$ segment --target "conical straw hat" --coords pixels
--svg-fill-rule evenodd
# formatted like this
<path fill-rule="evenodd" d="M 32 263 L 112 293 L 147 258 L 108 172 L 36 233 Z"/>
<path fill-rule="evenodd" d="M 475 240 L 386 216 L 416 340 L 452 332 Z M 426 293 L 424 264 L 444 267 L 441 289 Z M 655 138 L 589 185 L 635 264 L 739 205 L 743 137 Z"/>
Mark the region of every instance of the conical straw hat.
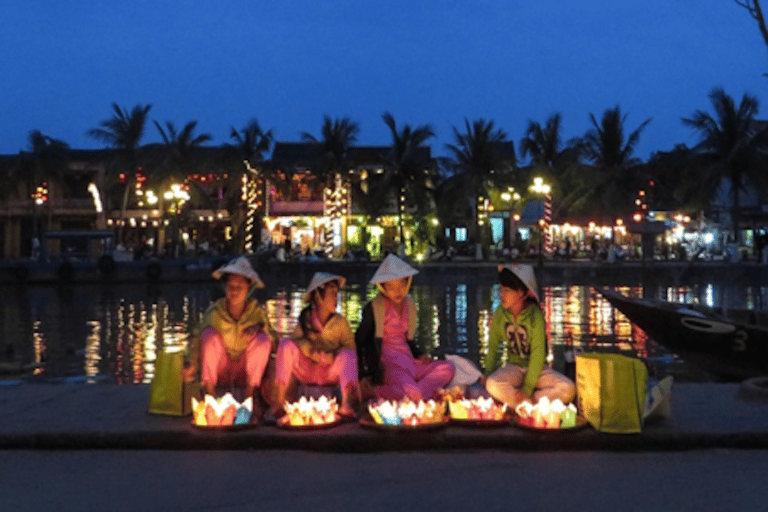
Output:
<path fill-rule="evenodd" d="M 311 294 L 313 291 L 332 281 L 337 281 L 339 288 L 343 288 L 346 282 L 346 278 L 342 276 L 324 272 L 316 272 L 313 276 L 303 297 L 305 302 L 309 302 Z"/>
<path fill-rule="evenodd" d="M 263 288 L 264 284 L 257 273 L 251 265 L 249 259 L 245 256 L 240 256 L 212 272 L 212 274 L 215 279 L 221 279 L 224 274 L 235 274 L 240 275 L 250 280 L 252 288 Z"/>
<path fill-rule="evenodd" d="M 393 254 L 389 254 L 384 260 L 378 268 L 368 284 L 378 284 L 393 280 L 412 276 L 418 273 L 418 270 L 417 270 Z"/>
<path fill-rule="evenodd" d="M 539 304 L 540 302 L 538 287 L 534 270 L 531 265 L 521 264 L 508 264 L 504 265 L 498 265 L 498 271 L 500 272 L 505 269 L 510 271 L 524 283 Z"/>

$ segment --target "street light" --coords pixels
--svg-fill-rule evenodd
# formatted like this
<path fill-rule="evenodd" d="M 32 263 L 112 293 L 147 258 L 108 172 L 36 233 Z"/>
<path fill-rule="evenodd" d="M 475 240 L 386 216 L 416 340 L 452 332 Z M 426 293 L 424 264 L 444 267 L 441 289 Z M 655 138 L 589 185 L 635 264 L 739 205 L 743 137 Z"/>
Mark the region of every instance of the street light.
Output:
<path fill-rule="evenodd" d="M 551 245 L 549 229 L 551 220 L 551 186 L 543 182 L 543 177 L 535 177 L 531 186 L 530 189 L 534 193 L 543 195 L 545 200 L 544 209 L 544 214 L 542 219 L 540 219 L 541 234 L 539 242 L 539 260 L 541 265 L 543 256 L 542 251 L 542 236 L 544 239 L 544 245 L 543 250 L 549 255 L 551 251 Z"/>
<path fill-rule="evenodd" d="M 163 197 L 170 205 L 170 210 L 173 216 L 173 256 L 177 258 L 178 238 L 179 228 L 178 221 L 179 213 L 182 208 L 184 203 L 190 199 L 189 193 L 178 182 L 171 185 L 171 189 L 164 192 Z"/>

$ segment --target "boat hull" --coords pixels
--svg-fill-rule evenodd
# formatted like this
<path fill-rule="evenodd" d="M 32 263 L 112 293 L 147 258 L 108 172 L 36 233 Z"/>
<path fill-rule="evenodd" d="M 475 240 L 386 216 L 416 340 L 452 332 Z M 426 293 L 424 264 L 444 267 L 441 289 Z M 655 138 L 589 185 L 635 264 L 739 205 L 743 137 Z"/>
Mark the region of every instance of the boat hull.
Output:
<path fill-rule="evenodd" d="M 651 339 L 664 346 L 685 360 L 724 380 L 736 381 L 755 376 L 768 374 L 768 328 L 758 324 L 760 315 L 753 311 L 737 310 L 726 310 L 722 311 L 704 307 L 626 297 L 620 293 L 611 290 L 599 289 L 600 293 L 632 322 L 642 329 Z"/>

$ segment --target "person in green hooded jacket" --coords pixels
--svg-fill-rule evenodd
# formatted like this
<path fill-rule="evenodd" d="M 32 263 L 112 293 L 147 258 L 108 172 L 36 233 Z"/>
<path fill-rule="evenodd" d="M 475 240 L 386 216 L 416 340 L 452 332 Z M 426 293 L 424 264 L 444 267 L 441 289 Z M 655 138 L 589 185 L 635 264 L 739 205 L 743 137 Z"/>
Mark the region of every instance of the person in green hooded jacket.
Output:
<path fill-rule="evenodd" d="M 566 404 L 572 402 L 575 396 L 575 383 L 546 364 L 548 350 L 545 320 L 540 306 L 534 271 L 530 265 L 510 265 L 499 266 L 499 278 L 501 303 L 494 313 L 490 330 L 488 350 L 484 363 L 486 376 L 485 381 L 486 390 L 492 397 L 507 404 L 513 408 L 525 400 L 535 403 L 542 397 L 546 396 L 551 400 L 559 399 Z M 499 356 L 506 351 L 506 362 Z"/>

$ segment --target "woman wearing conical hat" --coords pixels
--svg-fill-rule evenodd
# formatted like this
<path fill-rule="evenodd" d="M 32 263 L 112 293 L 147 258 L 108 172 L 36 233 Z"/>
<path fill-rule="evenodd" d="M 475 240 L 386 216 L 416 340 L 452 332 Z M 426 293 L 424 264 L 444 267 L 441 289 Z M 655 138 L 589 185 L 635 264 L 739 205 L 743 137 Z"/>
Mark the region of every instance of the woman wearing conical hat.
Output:
<path fill-rule="evenodd" d="M 492 397 L 513 407 L 526 400 L 535 403 L 545 395 L 551 400 L 558 398 L 564 403 L 570 403 L 575 395 L 575 384 L 569 379 L 546 365 L 547 347 L 545 320 L 540 306 L 535 274 L 532 266 L 509 264 L 499 267 L 499 278 L 501 303 L 494 313 L 490 330 L 488 352 L 485 359 L 486 389 Z M 503 363 L 499 356 L 506 345 L 507 361 Z"/>
<path fill-rule="evenodd" d="M 202 321 L 192 334 L 189 365 L 185 371 L 186 380 L 192 380 L 197 373 L 198 363 L 201 370 L 201 383 L 208 394 L 215 395 L 217 386 L 245 385 L 246 395 L 261 399 L 253 393 L 261 387 L 263 375 L 277 336 L 271 327 L 265 310 L 249 294 L 253 289 L 263 288 L 264 284 L 245 255 L 229 262 L 213 272 L 213 277 L 225 282 L 225 296 L 214 302 L 205 313 Z"/>
<path fill-rule="evenodd" d="M 418 271 L 394 255 L 388 255 L 379 267 L 369 283 L 378 285 L 380 293 L 363 308 L 362 319 L 355 335 L 361 391 L 364 398 L 371 398 L 371 394 L 380 399 L 395 400 L 407 397 L 414 401 L 427 400 L 435 396 L 436 392 L 451 382 L 455 370 L 450 362 L 434 360 L 417 348 L 414 342 L 416 326 L 416 305 L 408 293 L 413 277 Z"/>
<path fill-rule="evenodd" d="M 276 361 L 276 379 L 277 399 L 271 410 L 273 415 L 278 416 L 282 411 L 285 402 L 293 398 L 288 396 L 297 383 L 316 385 L 339 385 L 341 389 L 341 403 L 338 414 L 347 417 L 354 417 L 358 393 L 357 388 L 358 374 L 354 340 L 354 336 L 347 320 L 336 312 L 339 291 L 344 285 L 347 279 L 339 275 L 317 272 L 313 277 L 304 296 L 304 300 L 308 304 L 299 315 L 298 323 L 292 338 L 280 340 Z"/>

